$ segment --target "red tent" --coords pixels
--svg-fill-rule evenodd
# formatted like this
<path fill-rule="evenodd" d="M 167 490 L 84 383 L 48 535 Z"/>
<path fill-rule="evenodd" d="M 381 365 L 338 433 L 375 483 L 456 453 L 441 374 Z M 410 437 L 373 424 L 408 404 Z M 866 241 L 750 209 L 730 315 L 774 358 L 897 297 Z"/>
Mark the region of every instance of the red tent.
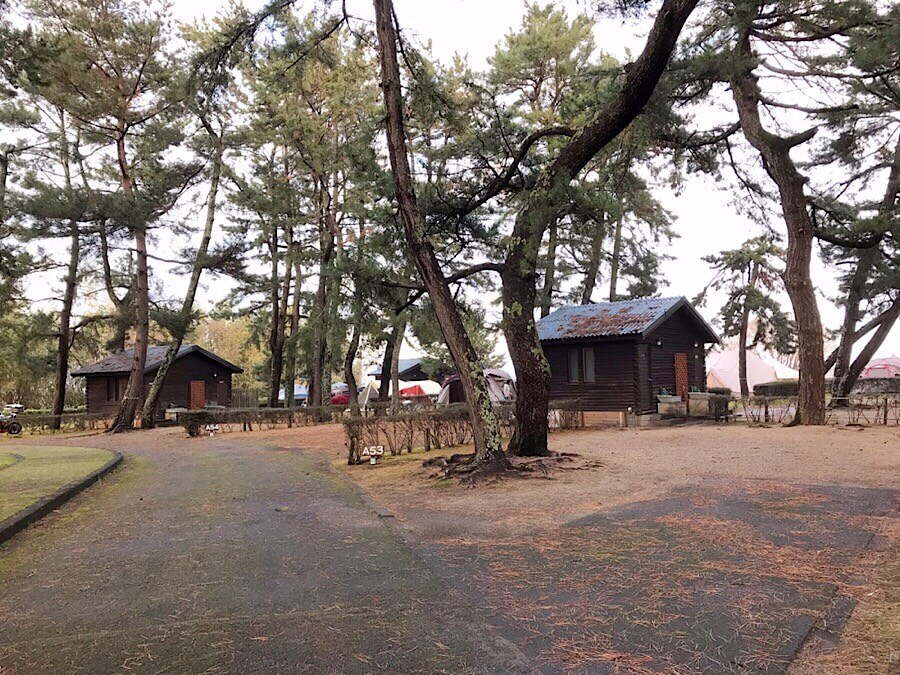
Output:
<path fill-rule="evenodd" d="M 428 395 L 426 393 L 420 385 L 414 385 L 405 389 L 401 389 L 399 393 L 401 397 L 405 397 L 409 398 L 416 397 L 423 397 Z"/>

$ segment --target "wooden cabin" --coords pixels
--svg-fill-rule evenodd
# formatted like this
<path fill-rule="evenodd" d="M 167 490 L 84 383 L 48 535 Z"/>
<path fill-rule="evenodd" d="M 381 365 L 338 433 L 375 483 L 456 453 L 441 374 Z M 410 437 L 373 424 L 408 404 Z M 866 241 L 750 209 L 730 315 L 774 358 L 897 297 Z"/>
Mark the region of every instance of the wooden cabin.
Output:
<path fill-rule="evenodd" d="M 705 350 L 707 344 L 720 342 L 718 336 L 685 297 L 670 298 L 651 298 L 563 307 L 542 318 L 537 325 L 538 334 L 551 369 L 550 399 L 578 399 L 586 411 L 631 411 L 639 414 L 656 412 L 657 396 L 662 390 L 683 396 L 692 388 L 706 389 Z"/>
<path fill-rule="evenodd" d="M 229 406 L 231 398 L 232 375 L 244 372 L 241 368 L 198 346 L 188 344 L 181 347 L 165 378 L 156 410 L 156 419 L 163 419 L 165 409 L 173 407 L 197 409 L 212 405 Z M 71 372 L 72 377 L 85 377 L 87 410 L 91 414 L 102 414 L 115 415 L 124 395 L 134 357 L 134 349 L 128 349 Z M 144 373 L 144 393 L 148 390 L 166 354 L 167 346 L 149 346 Z"/>

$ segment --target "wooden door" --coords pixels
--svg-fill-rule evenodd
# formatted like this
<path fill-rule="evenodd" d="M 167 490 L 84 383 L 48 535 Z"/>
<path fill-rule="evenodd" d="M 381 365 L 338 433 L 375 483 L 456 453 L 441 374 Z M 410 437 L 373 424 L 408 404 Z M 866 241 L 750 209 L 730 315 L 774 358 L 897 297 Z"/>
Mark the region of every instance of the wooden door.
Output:
<path fill-rule="evenodd" d="M 207 403 L 205 387 L 205 381 L 199 380 L 201 381 L 191 381 L 190 384 L 189 409 L 194 410 L 205 408 Z"/>
<path fill-rule="evenodd" d="M 689 386 L 687 360 L 687 353 L 675 353 L 674 358 L 675 372 L 676 394 L 684 400 L 686 400 Z"/>

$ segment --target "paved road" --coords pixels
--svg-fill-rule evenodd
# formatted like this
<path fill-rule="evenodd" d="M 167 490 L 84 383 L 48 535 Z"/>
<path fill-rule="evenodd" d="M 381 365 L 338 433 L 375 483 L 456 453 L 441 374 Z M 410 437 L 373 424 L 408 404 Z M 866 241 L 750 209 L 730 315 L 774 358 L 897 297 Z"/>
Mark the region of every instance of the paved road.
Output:
<path fill-rule="evenodd" d="M 491 672 L 528 670 L 527 661 L 410 551 L 400 536 L 369 508 L 354 489 L 327 465 L 322 454 L 274 449 L 228 438 L 187 441 L 178 449 L 153 449 L 154 441 L 164 437 L 150 433 L 128 435 L 125 466 L 35 527 L 0 548 L 0 673 L 63 672 L 372 672 Z"/>

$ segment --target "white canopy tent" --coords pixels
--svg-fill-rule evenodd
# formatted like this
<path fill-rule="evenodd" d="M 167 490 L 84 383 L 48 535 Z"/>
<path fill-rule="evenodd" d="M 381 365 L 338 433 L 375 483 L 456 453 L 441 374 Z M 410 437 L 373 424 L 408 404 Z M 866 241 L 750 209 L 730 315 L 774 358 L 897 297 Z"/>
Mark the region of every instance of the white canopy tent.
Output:
<path fill-rule="evenodd" d="M 708 355 L 706 360 L 707 376 L 707 387 L 721 388 L 726 387 L 732 390 L 733 395 L 740 395 L 739 362 L 739 350 L 735 349 L 714 349 Z M 779 362 L 770 354 L 751 349 L 747 351 L 747 374 L 748 386 L 751 392 L 756 385 L 762 383 L 788 379 L 796 379 L 800 375 L 797 371 Z"/>

